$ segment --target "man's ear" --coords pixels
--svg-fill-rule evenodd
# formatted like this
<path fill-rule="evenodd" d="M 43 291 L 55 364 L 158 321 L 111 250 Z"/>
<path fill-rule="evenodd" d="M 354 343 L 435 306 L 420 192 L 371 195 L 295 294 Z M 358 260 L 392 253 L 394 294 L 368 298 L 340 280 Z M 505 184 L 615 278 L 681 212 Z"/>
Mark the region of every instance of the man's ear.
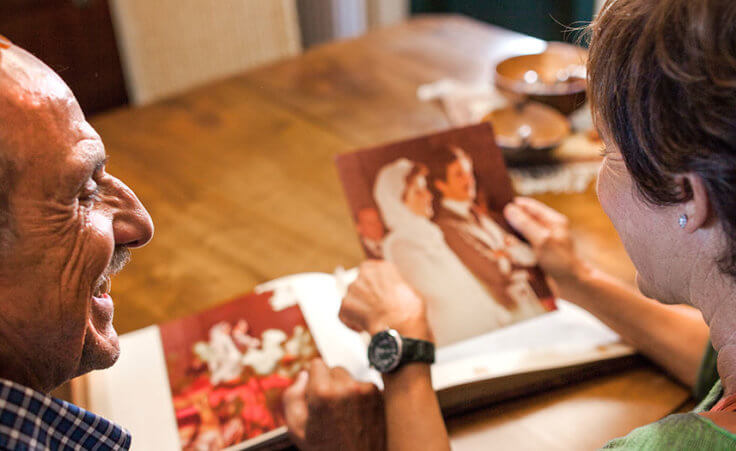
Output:
<path fill-rule="evenodd" d="M 447 184 L 441 179 L 435 179 L 434 181 L 434 185 L 437 190 L 444 195 L 445 193 L 447 188 Z"/>
<path fill-rule="evenodd" d="M 677 181 L 684 193 L 689 193 L 689 200 L 682 203 L 678 213 L 678 217 L 683 213 L 687 215 L 687 223 L 684 228 L 686 232 L 691 233 L 705 226 L 709 222 L 712 211 L 708 193 L 702 178 L 698 175 L 691 172 L 678 177 Z"/>

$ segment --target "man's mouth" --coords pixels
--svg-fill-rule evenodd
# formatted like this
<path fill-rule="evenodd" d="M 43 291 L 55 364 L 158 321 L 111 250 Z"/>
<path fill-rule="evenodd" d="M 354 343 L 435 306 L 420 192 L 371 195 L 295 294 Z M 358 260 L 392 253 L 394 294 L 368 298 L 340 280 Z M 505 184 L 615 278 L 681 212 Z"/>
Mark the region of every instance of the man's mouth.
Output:
<path fill-rule="evenodd" d="M 92 295 L 97 298 L 109 297 L 112 285 L 111 280 L 112 276 L 120 272 L 130 259 L 130 253 L 129 249 L 123 246 L 120 246 L 115 249 L 110 262 L 104 273 L 100 277 L 94 287 Z"/>
<path fill-rule="evenodd" d="M 99 298 L 109 294 L 111 290 L 112 285 L 111 280 L 111 276 L 106 274 L 97 285 L 93 292 L 93 296 Z"/>

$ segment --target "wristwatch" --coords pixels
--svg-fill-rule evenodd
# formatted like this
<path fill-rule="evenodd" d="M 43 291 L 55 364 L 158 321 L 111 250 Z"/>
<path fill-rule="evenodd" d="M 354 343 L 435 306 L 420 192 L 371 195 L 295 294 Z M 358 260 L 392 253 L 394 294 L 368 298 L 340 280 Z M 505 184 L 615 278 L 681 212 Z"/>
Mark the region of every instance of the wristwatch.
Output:
<path fill-rule="evenodd" d="M 434 344 L 428 341 L 410 338 L 401 336 L 395 329 L 388 329 L 375 334 L 372 338 L 368 348 L 368 358 L 370 366 L 382 373 L 389 373 L 395 370 L 405 363 L 414 362 L 419 362 L 431 364 L 435 362 L 435 348 Z"/>

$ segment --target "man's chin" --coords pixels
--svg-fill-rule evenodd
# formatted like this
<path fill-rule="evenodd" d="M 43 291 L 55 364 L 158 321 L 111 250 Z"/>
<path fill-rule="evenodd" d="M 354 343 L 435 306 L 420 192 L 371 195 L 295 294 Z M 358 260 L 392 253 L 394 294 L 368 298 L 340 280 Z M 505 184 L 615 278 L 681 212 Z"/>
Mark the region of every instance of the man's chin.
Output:
<path fill-rule="evenodd" d="M 85 339 L 79 366 L 78 375 L 84 374 L 91 371 L 109 368 L 118 360 L 120 353 L 120 349 L 118 336 L 111 323 L 101 331 L 97 330 L 93 325 L 89 324 Z"/>

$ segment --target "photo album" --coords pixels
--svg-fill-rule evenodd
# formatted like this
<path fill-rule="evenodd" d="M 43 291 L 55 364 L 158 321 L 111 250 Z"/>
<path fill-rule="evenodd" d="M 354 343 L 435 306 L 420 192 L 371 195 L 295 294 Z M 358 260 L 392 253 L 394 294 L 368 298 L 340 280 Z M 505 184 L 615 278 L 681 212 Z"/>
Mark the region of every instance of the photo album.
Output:
<path fill-rule="evenodd" d="M 335 163 L 366 258 L 390 261 L 426 302 L 428 315 L 437 345 L 436 363 L 432 365 L 432 380 L 443 410 L 448 415 L 502 400 L 544 390 L 631 365 L 637 357 L 633 349 L 621 342 L 620 337 L 584 310 L 553 296 L 530 246 L 507 225 L 501 211 L 514 195 L 501 152 L 494 142 L 491 126 L 485 123 L 339 155 Z M 341 300 L 358 269 L 337 269 L 334 274 L 308 273 L 287 276 L 258 285 L 253 292 L 195 315 L 121 335 L 121 356 L 116 366 L 75 379 L 72 383 L 73 402 L 130 428 L 137 442 L 157 450 L 240 449 L 275 449 L 288 444 L 281 398 L 284 391 L 313 358 L 322 357 L 328 366 L 344 366 L 355 378 L 381 386 L 380 374 L 368 367 L 367 348 L 370 337 L 348 329 L 338 319 Z"/>

